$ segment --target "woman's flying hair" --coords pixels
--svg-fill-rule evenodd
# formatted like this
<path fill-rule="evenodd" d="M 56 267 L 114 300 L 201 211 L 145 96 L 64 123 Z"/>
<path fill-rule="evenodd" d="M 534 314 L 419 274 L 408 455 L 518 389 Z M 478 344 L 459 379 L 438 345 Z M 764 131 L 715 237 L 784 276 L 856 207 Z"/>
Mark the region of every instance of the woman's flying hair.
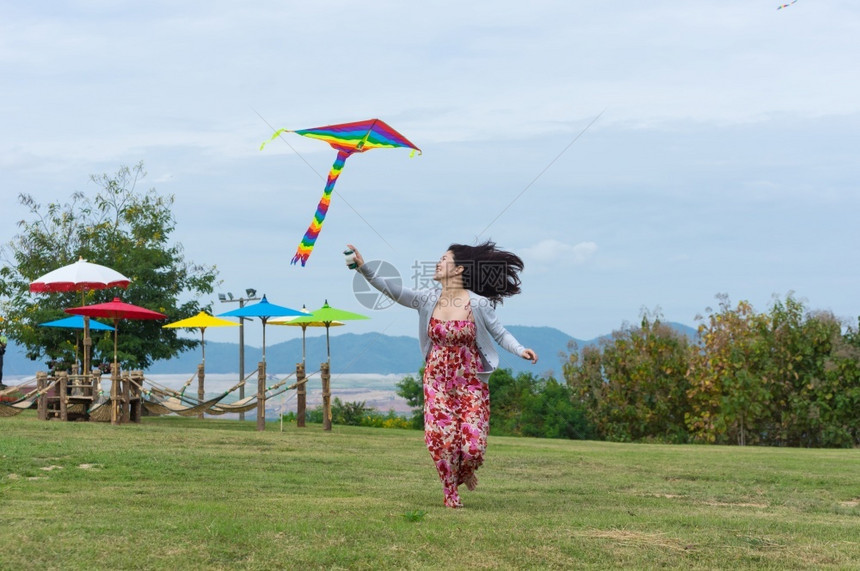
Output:
<path fill-rule="evenodd" d="M 496 303 L 521 291 L 519 273 L 524 269 L 524 264 L 521 258 L 514 254 L 497 248 L 494 242 L 489 240 L 474 246 L 459 244 L 451 244 L 448 249 L 453 253 L 455 266 L 462 266 L 464 270 L 462 277 L 464 287 Z"/>

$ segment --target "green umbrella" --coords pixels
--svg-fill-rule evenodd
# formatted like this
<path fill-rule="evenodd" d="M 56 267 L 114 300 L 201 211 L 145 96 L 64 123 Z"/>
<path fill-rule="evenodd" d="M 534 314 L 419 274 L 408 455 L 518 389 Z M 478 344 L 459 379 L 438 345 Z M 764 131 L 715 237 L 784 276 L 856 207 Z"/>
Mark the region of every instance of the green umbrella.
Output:
<path fill-rule="evenodd" d="M 359 314 L 331 307 L 326 300 L 323 306 L 319 309 L 306 316 L 299 316 L 290 321 L 290 324 L 299 325 L 303 323 L 311 324 L 322 323 L 326 328 L 327 360 L 330 364 L 330 346 L 329 329 L 336 322 L 369 319 L 369 317 Z"/>
<path fill-rule="evenodd" d="M 310 321 L 296 322 L 297 316 L 289 316 L 270 319 L 269 324 L 289 326 L 297 326 L 302 328 L 302 365 L 305 366 L 306 356 L 306 331 L 308 327 L 331 327 L 344 325 L 344 323 L 337 321 L 331 321 L 327 322 L 319 321 Z M 310 316 L 311 312 L 303 305 L 301 312 Z"/>

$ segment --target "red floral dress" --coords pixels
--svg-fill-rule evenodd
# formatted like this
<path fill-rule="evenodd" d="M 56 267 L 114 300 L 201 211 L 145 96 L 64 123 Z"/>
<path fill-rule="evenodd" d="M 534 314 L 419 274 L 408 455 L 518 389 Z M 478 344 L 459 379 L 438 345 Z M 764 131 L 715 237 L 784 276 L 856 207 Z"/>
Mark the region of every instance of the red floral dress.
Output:
<path fill-rule="evenodd" d="M 477 373 L 482 371 L 480 355 L 477 349 L 475 323 L 471 320 L 452 320 L 444 321 L 431 317 L 429 325 L 429 336 L 433 345 L 426 362 L 423 382 L 425 441 L 438 471 L 444 489 L 444 505 L 454 508 L 463 507 L 458 492 L 458 486 L 465 483 L 471 491 L 477 483 L 475 472 L 482 464 L 488 436 L 490 405 L 488 386 L 478 378 Z"/>

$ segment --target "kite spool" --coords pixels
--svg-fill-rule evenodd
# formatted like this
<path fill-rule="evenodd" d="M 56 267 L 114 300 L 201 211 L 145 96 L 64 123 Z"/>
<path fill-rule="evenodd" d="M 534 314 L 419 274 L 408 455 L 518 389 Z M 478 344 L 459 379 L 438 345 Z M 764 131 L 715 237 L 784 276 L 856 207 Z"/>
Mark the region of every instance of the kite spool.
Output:
<path fill-rule="evenodd" d="M 357 268 L 356 256 L 353 250 L 348 249 L 343 252 L 345 259 L 346 264 L 349 269 L 353 270 Z"/>

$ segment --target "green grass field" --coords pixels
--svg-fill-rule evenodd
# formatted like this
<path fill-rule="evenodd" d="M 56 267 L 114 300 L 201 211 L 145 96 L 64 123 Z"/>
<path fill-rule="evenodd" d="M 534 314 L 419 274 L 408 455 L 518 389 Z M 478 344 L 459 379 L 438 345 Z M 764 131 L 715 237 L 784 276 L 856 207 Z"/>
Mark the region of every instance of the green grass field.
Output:
<path fill-rule="evenodd" d="M 464 510 L 442 508 L 442 490 L 420 432 L 335 426 L 329 434 L 315 424 L 302 429 L 274 424 L 257 433 L 252 422 L 147 417 L 140 425 L 40 422 L 29 411 L 17 418 L 0 418 L 0 569 L 165 569 L 566 568 L 728 568 L 783 569 L 860 568 L 860 450 L 820 450 L 631 444 L 492 437 L 477 491 L 463 492 Z"/>

